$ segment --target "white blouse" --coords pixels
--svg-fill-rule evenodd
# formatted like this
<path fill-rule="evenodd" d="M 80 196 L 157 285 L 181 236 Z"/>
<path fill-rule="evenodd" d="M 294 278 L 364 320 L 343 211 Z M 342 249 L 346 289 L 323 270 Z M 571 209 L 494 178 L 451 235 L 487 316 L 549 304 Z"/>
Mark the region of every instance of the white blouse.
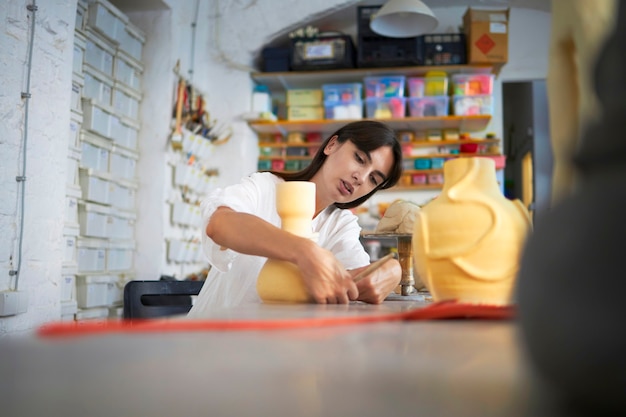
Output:
<path fill-rule="evenodd" d="M 189 317 L 202 317 L 204 312 L 214 307 L 236 306 L 247 303 L 259 303 L 260 299 L 256 292 L 256 279 L 267 258 L 242 254 L 229 249 L 223 249 L 209 238 L 205 232 L 209 219 L 218 207 L 226 206 L 238 212 L 253 214 L 278 227 L 282 224 L 276 210 L 276 184 L 285 180 L 270 173 L 254 173 L 238 184 L 215 190 L 203 200 L 201 207 L 203 219 L 202 236 L 202 248 L 211 268 L 201 291 L 189 313 Z M 330 206 L 318 214 L 312 221 L 313 232 L 318 234 L 318 244 L 332 252 L 347 270 L 364 266 L 370 263 L 369 256 L 359 241 L 360 229 L 357 218 L 351 211 Z"/>

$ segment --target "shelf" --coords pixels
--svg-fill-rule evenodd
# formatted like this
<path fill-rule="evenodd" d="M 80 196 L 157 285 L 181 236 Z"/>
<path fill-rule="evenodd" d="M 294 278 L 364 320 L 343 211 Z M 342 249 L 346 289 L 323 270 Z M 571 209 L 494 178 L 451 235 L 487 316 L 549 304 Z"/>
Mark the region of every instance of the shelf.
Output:
<path fill-rule="evenodd" d="M 259 142 L 258 145 L 261 148 L 287 148 L 296 147 L 294 148 L 303 147 L 317 147 L 321 146 L 322 142 L 304 142 L 300 143 L 278 142 Z"/>
<path fill-rule="evenodd" d="M 286 161 L 293 160 L 311 160 L 313 156 L 277 156 L 263 155 L 259 155 L 258 159 L 261 160 L 282 160 Z"/>
<path fill-rule="evenodd" d="M 406 130 L 414 131 L 425 130 L 457 129 L 462 132 L 472 132 L 484 130 L 487 126 L 491 119 L 491 115 L 475 115 L 473 116 L 452 116 L 430 117 L 409 117 L 394 119 L 383 119 L 377 120 L 386 124 L 397 131 Z M 327 120 L 297 121 L 253 121 L 249 123 L 250 127 L 258 133 L 265 134 L 285 134 L 289 132 L 317 132 L 330 134 L 347 124 L 351 122 L 365 119 L 347 120 Z"/>
<path fill-rule="evenodd" d="M 499 143 L 501 139 L 468 139 L 432 141 L 425 140 L 421 141 L 403 142 L 402 141 L 402 145 L 409 145 L 415 148 L 418 147 L 430 147 L 451 146 L 467 144 L 486 144 Z"/>
<path fill-rule="evenodd" d="M 403 175 L 423 174 L 434 174 L 443 173 L 443 169 L 407 169 L 403 170 Z"/>
<path fill-rule="evenodd" d="M 485 157 L 492 157 L 503 156 L 499 153 L 479 153 L 473 152 L 475 153 L 465 153 L 451 154 L 447 153 L 441 154 L 414 155 L 403 155 L 403 159 L 422 159 L 443 158 L 447 158 L 449 159 L 463 157 L 478 157 L 476 156 Z"/>
<path fill-rule="evenodd" d="M 362 83 L 365 77 L 402 75 L 406 77 L 422 77 L 429 71 L 442 71 L 450 75 L 461 73 L 474 74 L 497 74 L 499 68 L 489 65 L 455 65 L 451 66 L 429 66 L 378 68 L 356 68 L 320 71 L 299 71 L 266 73 L 258 72 L 250 74 L 255 83 L 265 85 L 277 99 L 289 89 L 319 89 L 325 84 Z M 321 147 L 321 142 L 304 143 L 272 142 L 273 134 L 285 137 L 291 132 L 308 133 L 321 133 L 323 140 L 348 123 L 365 119 L 335 120 L 324 119 L 301 121 L 277 120 L 249 120 L 248 125 L 260 136 L 259 148 L 268 148 L 276 151 L 282 155 L 259 155 L 259 161 L 275 160 L 292 161 L 310 160 L 313 156 L 286 156 L 288 148 Z M 491 115 L 483 115 L 463 116 L 452 115 L 437 117 L 406 117 L 394 119 L 369 119 L 379 121 L 387 125 L 398 133 L 403 131 L 420 132 L 434 130 L 455 129 L 460 133 L 479 132 L 486 130 L 492 119 Z M 402 147 L 409 146 L 413 148 L 435 148 L 468 144 L 491 144 L 500 143 L 500 139 L 486 139 L 471 138 L 461 140 L 423 141 L 401 142 Z M 408 151 L 402 158 L 411 161 L 424 158 L 453 158 L 479 156 L 490 157 L 500 157 L 495 153 L 463 153 L 459 154 L 441 153 L 434 153 L 426 155 L 410 155 Z M 385 191 L 411 191 L 442 190 L 443 184 L 409 184 L 404 177 L 401 183 Z M 438 169 L 414 170 L 404 170 L 404 175 L 423 174 L 442 174 L 444 170 Z"/>
<path fill-rule="evenodd" d="M 407 191 L 413 191 L 434 190 L 440 190 L 443 188 L 443 184 L 434 184 L 412 185 L 403 185 L 399 184 L 395 186 L 387 189 L 381 190 L 378 192 L 384 192 Z"/>
<path fill-rule="evenodd" d="M 442 71 L 449 74 L 462 73 L 478 74 L 483 73 L 496 73 L 496 69 L 490 65 L 453 65 L 449 66 L 419 66 L 384 68 L 356 68 L 320 71 L 299 71 L 263 73 L 263 72 L 251 73 L 251 77 L 256 83 L 266 85 L 272 93 L 292 88 L 317 88 L 326 83 L 346 83 L 363 82 L 363 77 L 376 76 L 398 75 L 413 76 L 423 76 L 429 71 Z"/>

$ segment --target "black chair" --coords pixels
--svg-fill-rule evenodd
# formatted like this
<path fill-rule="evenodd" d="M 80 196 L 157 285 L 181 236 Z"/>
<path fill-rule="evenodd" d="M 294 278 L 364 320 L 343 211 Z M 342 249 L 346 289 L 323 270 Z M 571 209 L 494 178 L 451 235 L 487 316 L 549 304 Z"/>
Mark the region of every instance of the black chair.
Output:
<path fill-rule="evenodd" d="M 148 281 L 144 281 L 134 280 L 127 283 L 124 288 L 123 301 L 123 319 L 143 319 L 186 314 L 192 307 L 192 295 L 198 295 L 205 281 L 198 281 L 156 280 Z"/>

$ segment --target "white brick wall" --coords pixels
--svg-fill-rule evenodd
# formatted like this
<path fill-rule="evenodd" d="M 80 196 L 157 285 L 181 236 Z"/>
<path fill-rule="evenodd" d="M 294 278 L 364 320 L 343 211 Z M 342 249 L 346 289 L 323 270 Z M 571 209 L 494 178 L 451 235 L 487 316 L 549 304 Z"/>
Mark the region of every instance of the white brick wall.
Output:
<path fill-rule="evenodd" d="M 71 67 L 74 21 L 76 1 L 48 0 L 38 3 L 32 64 L 28 124 L 28 145 L 26 150 L 27 172 L 24 218 L 23 256 L 18 288 L 29 293 L 29 312 L 15 317 L 0 319 L 0 334 L 28 331 L 39 324 L 59 317 L 59 284 L 61 273 L 62 232 L 65 200 L 65 178 L 71 83 Z M 11 284 L 9 278 L 9 258 L 17 255 L 17 239 L 20 220 L 16 176 L 20 176 L 23 140 L 25 117 L 25 103 L 19 95 L 26 90 L 27 62 L 31 15 L 26 8 L 30 1 L 16 0 L 0 3 L 0 14 L 3 18 L 0 39 L 0 73 L 3 77 L 0 98 L 0 186 L 3 193 L 0 204 L 0 290 L 7 289 Z"/>

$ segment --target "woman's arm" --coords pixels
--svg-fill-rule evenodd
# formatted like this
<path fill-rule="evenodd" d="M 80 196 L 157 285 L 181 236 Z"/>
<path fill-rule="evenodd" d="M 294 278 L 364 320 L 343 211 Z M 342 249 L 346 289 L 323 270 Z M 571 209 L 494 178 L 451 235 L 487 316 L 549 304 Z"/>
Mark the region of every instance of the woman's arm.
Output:
<path fill-rule="evenodd" d="M 354 300 L 358 295 L 358 290 L 350 275 L 331 252 L 320 247 L 310 239 L 298 236 L 285 231 L 254 215 L 234 211 L 228 207 L 222 206 L 217 209 L 210 218 L 205 231 L 207 235 L 217 244 L 241 253 L 292 262 L 298 266 L 302 274 L 307 289 L 317 303 L 346 303 L 350 300 Z"/>
<path fill-rule="evenodd" d="M 359 281 L 356 285 L 359 293 L 358 300 L 369 303 L 378 304 L 382 302 L 395 288 L 401 282 L 402 270 L 399 261 L 395 259 L 390 259 L 379 268 Z M 353 277 L 368 266 L 350 270 L 350 273 Z"/>

